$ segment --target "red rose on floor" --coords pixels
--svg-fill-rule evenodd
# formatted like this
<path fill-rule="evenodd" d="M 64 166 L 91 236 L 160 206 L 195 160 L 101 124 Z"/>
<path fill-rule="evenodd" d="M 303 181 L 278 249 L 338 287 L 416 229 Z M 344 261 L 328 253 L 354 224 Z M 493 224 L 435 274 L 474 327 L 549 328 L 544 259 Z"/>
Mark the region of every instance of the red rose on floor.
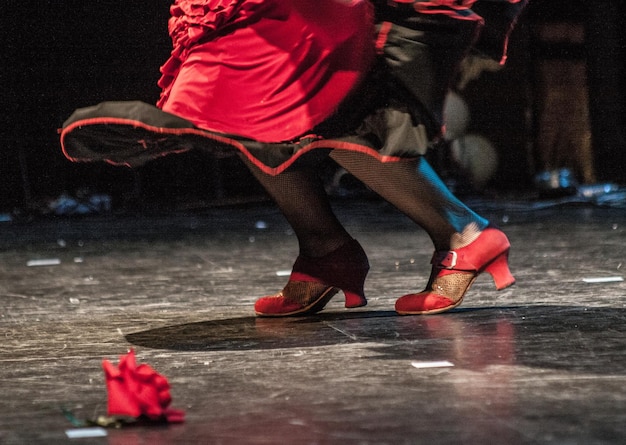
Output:
<path fill-rule="evenodd" d="M 105 374 L 108 396 L 108 416 L 118 415 L 136 417 L 145 416 L 153 420 L 160 420 L 165 419 L 169 422 L 184 422 L 184 411 L 167 408 L 171 402 L 170 386 L 166 378 L 158 373 L 148 365 L 144 364 L 137 366 L 134 352 L 132 349 L 128 354 L 121 356 L 118 368 L 107 360 L 102 361 Z"/>

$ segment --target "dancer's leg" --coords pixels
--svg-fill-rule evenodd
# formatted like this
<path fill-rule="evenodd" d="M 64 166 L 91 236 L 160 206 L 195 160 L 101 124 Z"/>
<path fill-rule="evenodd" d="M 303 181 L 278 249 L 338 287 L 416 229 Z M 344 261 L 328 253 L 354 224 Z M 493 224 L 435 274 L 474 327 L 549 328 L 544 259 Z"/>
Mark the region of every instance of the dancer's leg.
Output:
<path fill-rule="evenodd" d="M 252 173 L 275 202 L 293 229 L 298 241 L 300 255 L 311 258 L 324 256 L 352 239 L 351 237 L 335 216 L 330 205 L 322 182 L 313 169 L 303 169 L 284 172 L 276 176 L 272 176 L 263 172 L 248 160 L 244 160 Z"/>
<path fill-rule="evenodd" d="M 426 231 L 433 241 L 436 250 L 447 250 L 462 247 L 472 242 L 488 224 L 487 220 L 479 216 L 454 196 L 447 188 L 425 159 L 421 158 L 416 160 L 384 163 L 373 157 L 365 154 L 336 150 L 330 155 L 337 163 L 379 195 L 399 209 Z"/>
<path fill-rule="evenodd" d="M 352 239 L 333 213 L 321 180 L 313 170 L 296 170 L 282 173 L 276 176 L 271 176 L 264 173 L 249 161 L 244 160 L 252 172 L 276 203 L 292 227 L 298 239 L 299 247 L 299 256 L 295 263 L 288 283 L 280 293 L 259 299 L 255 304 L 256 315 L 276 317 L 314 313 L 322 309 L 338 290 L 343 290 L 346 298 L 346 307 L 358 307 L 366 304 L 363 287 L 369 266 L 366 254 L 356 240 Z"/>
<path fill-rule="evenodd" d="M 426 230 L 435 245 L 435 253 L 433 257 L 431 275 L 424 291 L 403 296 L 396 303 L 396 310 L 401 314 L 428 314 L 442 312 L 458 306 L 478 274 L 486 270 L 492 275 L 498 289 L 506 288 L 515 282 L 507 263 L 509 243 L 505 235 L 497 229 L 488 227 L 488 221 L 478 215 L 461 202 L 451 193 L 424 159 L 408 162 L 383 163 L 367 155 L 334 150 L 332 156 L 340 165 L 411 218 L 415 222 Z"/>

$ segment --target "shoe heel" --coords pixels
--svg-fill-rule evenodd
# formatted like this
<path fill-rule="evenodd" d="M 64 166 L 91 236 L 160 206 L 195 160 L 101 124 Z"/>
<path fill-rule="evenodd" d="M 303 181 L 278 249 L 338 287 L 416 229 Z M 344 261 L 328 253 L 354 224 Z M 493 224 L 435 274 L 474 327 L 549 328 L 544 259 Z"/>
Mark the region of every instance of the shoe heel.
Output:
<path fill-rule="evenodd" d="M 351 270 L 338 281 L 335 285 L 342 290 L 345 296 L 345 308 L 351 308 L 365 306 L 367 303 L 364 292 L 364 283 L 369 270 L 369 267 L 361 269 Z"/>
<path fill-rule="evenodd" d="M 509 250 L 507 250 L 499 255 L 483 269 L 492 276 L 497 290 L 501 290 L 513 285 L 516 281 L 510 271 L 508 263 L 508 258 Z"/>
<path fill-rule="evenodd" d="M 361 307 L 367 305 L 367 301 L 362 290 L 358 292 L 347 290 L 343 290 L 345 297 L 345 308 L 352 308 Z"/>

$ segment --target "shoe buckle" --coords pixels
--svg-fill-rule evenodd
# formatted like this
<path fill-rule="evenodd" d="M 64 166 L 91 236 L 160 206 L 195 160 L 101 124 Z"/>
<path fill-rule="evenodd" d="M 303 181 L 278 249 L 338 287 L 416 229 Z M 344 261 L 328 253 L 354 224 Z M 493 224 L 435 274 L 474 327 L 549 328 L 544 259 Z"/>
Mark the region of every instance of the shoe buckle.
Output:
<path fill-rule="evenodd" d="M 444 251 L 442 252 L 437 252 L 433 259 L 432 264 L 445 269 L 454 269 L 457 264 L 458 257 L 456 251 Z"/>

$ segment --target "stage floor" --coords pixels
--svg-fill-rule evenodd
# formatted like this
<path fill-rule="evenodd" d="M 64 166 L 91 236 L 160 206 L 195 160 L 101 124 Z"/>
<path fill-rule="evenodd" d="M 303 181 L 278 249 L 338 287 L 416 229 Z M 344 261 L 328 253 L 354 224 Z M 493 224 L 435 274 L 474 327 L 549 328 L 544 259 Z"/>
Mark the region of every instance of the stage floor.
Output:
<path fill-rule="evenodd" d="M 0 325 L 3 339 L 0 348 L 0 443 L 5 444 L 258 444 L 296 443 L 307 444 L 626 444 L 626 282 L 620 281 L 626 274 L 626 211 L 579 205 L 557 207 L 478 202 L 479 209 L 507 232 L 512 244 L 510 263 L 518 284 L 498 293 L 488 275 L 480 276 L 458 310 L 435 316 L 398 316 L 393 311 L 394 301 L 405 293 L 422 289 L 428 277 L 431 246 L 427 236 L 394 210 L 378 200 L 335 201 L 336 212 L 369 255 L 371 270 L 365 286 L 370 305 L 354 310 L 343 309 L 340 294 L 317 316 L 287 319 L 257 319 L 252 310 L 255 298 L 281 290 L 296 254 L 296 239 L 276 209 L 269 203 L 210 209 L 199 212 L 136 216 L 120 215 L 0 223 Z M 67 430 L 75 429 L 63 410 L 82 420 L 105 414 L 107 395 L 101 363 L 104 358 L 115 362 L 132 347 L 140 363 L 147 363 L 170 380 L 174 407 L 186 410 L 186 423 L 167 426 L 139 426 L 107 430 L 104 438 L 68 439 Z"/>

